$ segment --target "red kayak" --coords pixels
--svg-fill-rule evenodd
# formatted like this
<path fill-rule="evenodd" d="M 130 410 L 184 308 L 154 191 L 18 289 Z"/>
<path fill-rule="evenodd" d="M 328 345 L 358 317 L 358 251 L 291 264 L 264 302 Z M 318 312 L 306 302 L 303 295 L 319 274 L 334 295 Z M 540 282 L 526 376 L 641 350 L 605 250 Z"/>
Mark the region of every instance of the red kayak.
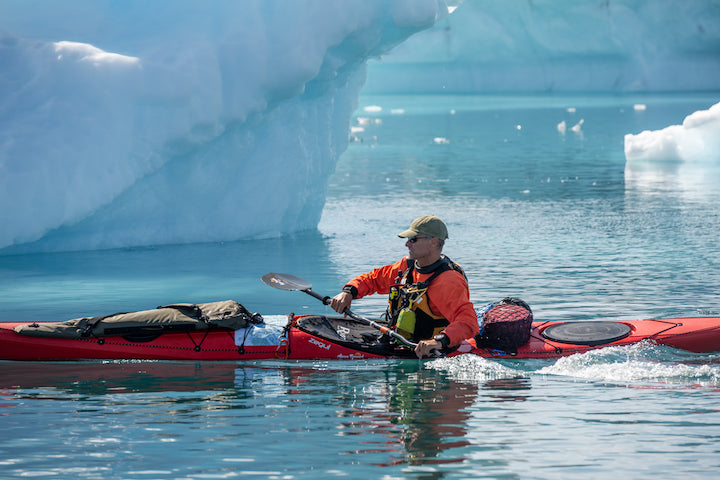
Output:
<path fill-rule="evenodd" d="M 23 323 L 0 323 L 0 360 L 32 360 L 36 361 L 104 359 L 185 360 L 254 360 L 277 359 L 306 360 L 345 360 L 383 358 L 414 358 L 413 351 L 379 332 L 376 328 L 348 318 L 309 315 L 292 317 L 277 345 L 252 345 L 244 341 L 247 337 L 227 328 L 211 328 L 207 330 L 175 331 L 153 335 L 97 336 L 77 339 L 30 336 L 19 334 L 12 329 Z M 609 346 L 627 345 L 646 340 L 658 344 L 693 352 L 720 352 L 720 317 L 687 318 L 622 321 L 533 322 L 530 340 L 513 352 L 508 352 L 476 347 L 474 339 L 467 340 L 456 350 L 448 355 L 472 354 L 484 357 L 507 358 L 555 358 Z"/>

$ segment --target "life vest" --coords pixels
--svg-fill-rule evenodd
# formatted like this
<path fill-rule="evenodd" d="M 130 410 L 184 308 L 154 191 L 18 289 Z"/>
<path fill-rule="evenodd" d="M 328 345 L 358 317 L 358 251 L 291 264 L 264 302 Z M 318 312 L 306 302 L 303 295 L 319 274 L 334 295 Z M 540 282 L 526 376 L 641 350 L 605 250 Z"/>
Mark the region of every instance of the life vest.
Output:
<path fill-rule="evenodd" d="M 442 273 L 449 270 L 456 270 L 466 278 L 462 268 L 444 255 L 440 260 L 433 265 L 428 273 L 432 272 L 431 276 L 422 282 L 412 283 L 415 262 L 409 259 L 406 260 L 407 269 L 403 272 L 399 272 L 394 285 L 390 287 L 389 302 L 387 316 L 391 326 L 395 327 L 399 334 L 415 342 L 431 338 L 442 331 L 450 323 L 447 319 L 432 312 L 429 303 L 428 290 L 430 283 Z"/>

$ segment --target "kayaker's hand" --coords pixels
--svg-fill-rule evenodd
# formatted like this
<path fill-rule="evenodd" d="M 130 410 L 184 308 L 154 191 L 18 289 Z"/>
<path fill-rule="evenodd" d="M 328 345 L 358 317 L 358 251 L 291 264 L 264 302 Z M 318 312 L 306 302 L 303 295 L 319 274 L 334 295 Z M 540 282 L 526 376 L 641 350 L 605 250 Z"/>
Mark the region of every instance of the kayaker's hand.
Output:
<path fill-rule="evenodd" d="M 423 340 L 419 341 L 415 349 L 415 352 L 418 358 L 422 358 L 430 355 L 430 353 L 434 350 L 440 351 L 442 348 L 442 344 L 438 341 L 434 339 L 430 339 L 428 340 Z"/>
<path fill-rule="evenodd" d="M 353 298 L 351 294 L 347 292 L 341 292 L 331 299 L 330 304 L 332 309 L 339 313 L 344 313 L 345 309 L 350 307 Z"/>

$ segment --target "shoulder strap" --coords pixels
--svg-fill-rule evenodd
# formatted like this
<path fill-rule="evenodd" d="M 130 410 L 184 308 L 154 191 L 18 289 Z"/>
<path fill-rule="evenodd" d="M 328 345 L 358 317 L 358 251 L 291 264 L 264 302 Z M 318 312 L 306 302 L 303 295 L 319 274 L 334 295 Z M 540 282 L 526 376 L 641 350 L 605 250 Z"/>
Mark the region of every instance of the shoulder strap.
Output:
<path fill-rule="evenodd" d="M 201 308 L 197 304 L 181 303 L 177 304 L 163 305 L 156 307 L 158 309 L 169 308 L 178 310 L 189 317 L 201 320 L 205 318 Z"/>
<path fill-rule="evenodd" d="M 414 268 L 414 261 L 411 261 L 409 258 L 405 257 L 406 269 L 398 272 L 398 275 L 395 281 L 396 284 L 402 284 L 404 279 L 406 284 L 408 283 L 408 278 L 412 279 L 412 275 Z"/>
<path fill-rule="evenodd" d="M 444 255 L 435 264 L 424 268 L 430 268 L 430 270 L 421 272 L 422 273 L 433 273 L 429 278 L 422 282 L 417 283 L 418 288 L 425 288 L 438 276 L 448 270 L 454 270 L 461 274 L 465 281 L 469 281 L 462 267 Z M 398 283 L 404 278 L 406 279 L 406 283 L 413 283 L 411 279 L 416 263 L 408 258 L 406 258 L 407 271 L 401 272 L 398 279 Z"/>
<path fill-rule="evenodd" d="M 453 261 L 448 257 L 445 257 L 450 267 L 462 275 L 466 282 L 468 282 L 468 279 L 464 271 L 461 266 Z"/>
<path fill-rule="evenodd" d="M 463 270 L 459 265 L 452 261 L 449 257 L 443 256 L 441 260 L 437 262 L 437 264 L 432 270 L 433 274 L 427 279 L 423 282 L 419 282 L 417 285 L 421 288 L 426 288 L 430 283 L 433 280 L 442 273 L 449 270 L 454 270 L 461 274 L 467 283 L 467 278 Z"/>
<path fill-rule="evenodd" d="M 451 270 L 452 268 L 447 261 L 439 261 L 437 267 L 436 265 L 432 271 L 432 275 L 429 278 L 422 282 L 417 283 L 418 288 L 422 289 L 427 288 L 432 281 L 438 276 L 442 273 L 446 271 Z"/>

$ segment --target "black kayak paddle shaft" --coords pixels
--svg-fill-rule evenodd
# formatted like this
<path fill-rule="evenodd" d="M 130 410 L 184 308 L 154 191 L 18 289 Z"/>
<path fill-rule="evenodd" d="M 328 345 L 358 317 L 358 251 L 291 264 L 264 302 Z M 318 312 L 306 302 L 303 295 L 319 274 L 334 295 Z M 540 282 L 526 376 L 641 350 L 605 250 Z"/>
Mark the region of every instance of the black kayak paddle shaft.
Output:
<path fill-rule="evenodd" d="M 262 281 L 269 286 L 283 290 L 292 291 L 301 291 L 316 298 L 326 305 L 330 304 L 331 298 L 327 296 L 323 296 L 312 290 L 312 285 L 308 282 L 298 277 L 292 275 L 272 272 L 262 276 Z M 343 313 L 353 319 L 366 324 L 394 338 L 410 348 L 416 348 L 417 344 L 407 339 L 392 329 L 379 324 L 369 319 L 360 316 L 353 313 L 349 308 L 345 308 Z"/>

